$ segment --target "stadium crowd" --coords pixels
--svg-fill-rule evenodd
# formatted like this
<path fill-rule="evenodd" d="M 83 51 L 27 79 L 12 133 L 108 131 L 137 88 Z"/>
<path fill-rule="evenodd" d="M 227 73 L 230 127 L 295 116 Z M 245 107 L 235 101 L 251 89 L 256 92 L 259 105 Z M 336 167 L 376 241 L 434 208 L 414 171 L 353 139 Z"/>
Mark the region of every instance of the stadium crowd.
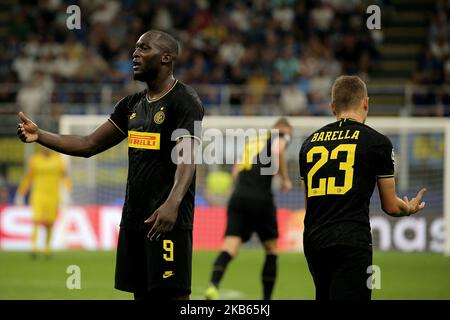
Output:
<path fill-rule="evenodd" d="M 102 98 L 102 90 L 92 90 L 98 85 L 111 84 L 123 89 L 114 91 L 115 99 L 137 89 L 131 77 L 131 55 L 138 35 L 151 28 L 171 31 L 184 43 L 178 61 L 177 78 L 194 86 L 209 85 L 217 86 L 228 85 L 232 88 L 229 99 L 236 114 L 261 114 L 264 103 L 273 98 L 282 106 L 280 113 L 291 115 L 313 114 L 318 115 L 328 114 L 328 90 L 333 79 L 340 73 L 358 74 L 366 80 L 379 56 L 377 38 L 366 32 L 361 32 L 365 27 L 365 3 L 361 0 L 323 0 L 319 1 L 271 0 L 240 1 L 224 0 L 147 1 L 119 0 L 75 1 L 81 7 L 81 29 L 68 32 L 66 25 L 66 9 L 73 1 L 49 0 L 45 1 L 19 1 L 10 9 L 11 19 L 5 49 L 0 52 L 0 76 L 9 83 L 20 83 L 20 90 L 4 88 L 0 93 L 0 103 L 17 101 L 20 106 L 26 106 L 29 114 L 40 111 L 47 101 L 57 104 L 78 103 L 98 103 Z M 217 104 L 223 91 L 199 91 L 206 107 Z M 75 85 L 75 89 L 65 90 L 64 84 Z"/>
<path fill-rule="evenodd" d="M 430 89 L 422 90 L 416 88 L 413 97 L 413 103 L 419 108 L 421 115 L 427 115 L 450 116 L 450 110 L 450 18 L 450 2 L 446 1 L 436 1 L 436 10 L 434 14 L 431 18 L 428 30 L 428 35 L 420 56 L 418 59 L 415 72 L 413 74 L 413 83 L 417 85 L 426 85 Z"/>

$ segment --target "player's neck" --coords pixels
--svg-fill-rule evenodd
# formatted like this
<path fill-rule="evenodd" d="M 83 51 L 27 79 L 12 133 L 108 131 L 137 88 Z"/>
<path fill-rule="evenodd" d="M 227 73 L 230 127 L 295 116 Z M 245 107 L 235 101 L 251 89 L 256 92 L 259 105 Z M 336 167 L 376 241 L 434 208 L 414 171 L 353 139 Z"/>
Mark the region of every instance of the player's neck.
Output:
<path fill-rule="evenodd" d="M 149 100 L 153 100 L 157 99 L 162 96 L 168 91 L 171 89 L 175 82 L 176 81 L 172 74 L 162 79 L 158 78 L 152 81 L 148 81 L 147 84 L 148 89 L 147 92 L 147 96 Z"/>
<path fill-rule="evenodd" d="M 363 123 L 365 122 L 365 118 L 364 116 L 354 112 L 343 112 L 336 115 L 336 118 L 339 122 L 339 120 L 348 119 L 353 120 L 358 122 Z"/>

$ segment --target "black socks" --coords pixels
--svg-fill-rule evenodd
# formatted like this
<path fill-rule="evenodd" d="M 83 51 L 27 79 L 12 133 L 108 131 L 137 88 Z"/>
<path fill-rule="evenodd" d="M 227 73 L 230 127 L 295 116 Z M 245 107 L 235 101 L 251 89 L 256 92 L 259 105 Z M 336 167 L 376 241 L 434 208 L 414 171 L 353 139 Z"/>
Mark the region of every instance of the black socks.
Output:
<path fill-rule="evenodd" d="M 215 261 L 211 278 L 211 282 L 214 286 L 218 287 L 221 280 L 228 264 L 232 259 L 232 257 L 228 252 L 224 251 L 222 251 L 218 256 Z"/>
<path fill-rule="evenodd" d="M 272 295 L 273 290 L 276 278 L 277 270 L 277 255 L 269 254 L 266 257 L 264 265 L 262 272 L 263 292 L 263 299 L 266 300 L 270 300 Z"/>

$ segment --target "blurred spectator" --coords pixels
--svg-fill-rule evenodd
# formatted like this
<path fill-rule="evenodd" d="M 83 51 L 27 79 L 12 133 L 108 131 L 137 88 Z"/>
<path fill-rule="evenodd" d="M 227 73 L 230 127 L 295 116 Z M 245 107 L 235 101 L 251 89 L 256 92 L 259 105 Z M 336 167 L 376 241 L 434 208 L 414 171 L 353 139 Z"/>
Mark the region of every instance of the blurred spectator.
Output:
<path fill-rule="evenodd" d="M 251 13 L 250 15 L 249 8 L 243 2 L 237 1 L 235 2 L 234 3 L 234 7 L 231 12 L 230 15 L 230 19 L 233 24 L 238 30 L 239 31 L 244 32 L 249 30 L 250 26 L 250 19 Z"/>
<path fill-rule="evenodd" d="M 52 89 L 53 83 L 52 79 L 42 73 L 35 73 L 31 80 L 25 83 L 19 91 L 17 97 L 17 102 L 19 110 L 31 115 L 35 118 L 39 115 L 45 114 L 45 111 L 49 111 L 47 110 L 48 105 L 49 95 Z"/>
<path fill-rule="evenodd" d="M 299 63 L 298 58 L 294 56 L 293 47 L 285 47 L 282 56 L 275 61 L 275 67 L 281 74 L 283 79 L 286 83 L 292 81 L 296 76 L 299 71 Z"/>
<path fill-rule="evenodd" d="M 311 18 L 311 23 L 313 31 L 317 32 L 321 35 L 323 35 L 330 30 L 331 24 L 334 17 L 334 12 L 331 6 L 322 0 L 323 1 L 317 1 L 318 3 L 316 7 L 312 9 L 310 14 Z"/>
<path fill-rule="evenodd" d="M 283 110 L 286 115 L 294 116 L 305 115 L 307 111 L 307 98 L 304 92 L 301 91 L 296 84 L 291 84 L 284 87 L 281 91 L 281 95 L 280 100 Z"/>
<path fill-rule="evenodd" d="M 436 40 L 439 36 L 449 37 L 450 35 L 450 25 L 448 21 L 448 17 L 446 12 L 444 11 L 439 12 L 439 13 L 432 17 L 432 21 L 430 26 L 429 29 L 428 35 L 430 40 L 432 41 Z"/>
<path fill-rule="evenodd" d="M 332 83 L 334 79 L 322 69 L 321 69 L 318 74 L 313 77 L 312 76 L 310 87 L 310 93 L 316 95 L 322 99 L 320 100 L 327 100 L 329 96 Z"/>
<path fill-rule="evenodd" d="M 246 92 L 247 93 L 245 99 L 242 111 L 244 115 L 254 115 L 258 113 L 258 109 L 263 101 L 264 97 L 267 92 L 269 83 L 267 76 L 263 73 L 261 69 L 259 69 L 248 78 Z"/>
<path fill-rule="evenodd" d="M 446 37 L 446 35 L 442 33 L 438 35 L 436 39 L 431 42 L 430 47 L 431 52 L 434 58 L 438 59 L 439 60 L 443 60 L 450 55 L 450 46 Z"/>
<path fill-rule="evenodd" d="M 448 89 L 450 84 L 450 23 L 448 16 L 450 5 L 437 2 L 437 12 L 431 19 L 428 34 L 428 43 L 422 50 L 420 57 L 417 61 L 416 68 L 413 74 L 412 80 L 414 85 L 414 90 L 412 96 L 412 101 L 414 106 L 414 115 L 429 116 L 450 116 L 450 94 Z"/>
<path fill-rule="evenodd" d="M 238 1 L 218 0 L 167 0 L 159 1 L 79 0 L 79 4 L 83 17 L 81 30 L 66 30 L 65 1 L 44 1 L 34 5 L 20 2 L 13 5 L 11 12 L 10 38 L 5 42 L 7 48 L 0 53 L 1 75 L 8 75 L 12 70 L 24 85 L 37 70 L 51 76 L 58 87 L 60 83 L 77 85 L 74 92 L 52 94 L 55 103 L 86 101 L 91 98 L 74 96 L 83 95 L 83 83 L 89 84 L 90 90 L 100 91 L 101 86 L 118 85 L 130 88 L 133 82 L 129 68 L 132 52 L 128 49 L 134 46 L 138 35 L 151 28 L 167 30 L 178 36 L 184 44 L 177 62 L 177 79 L 197 85 L 219 84 L 228 85 L 246 85 L 261 93 L 238 94 L 235 89 L 229 96 L 233 105 L 245 104 L 251 108 L 234 109 L 257 114 L 261 111 L 255 104 L 262 102 L 279 104 L 280 92 L 261 98 L 269 84 L 277 85 L 311 80 L 319 76 L 335 77 L 340 72 L 366 74 L 370 72 L 370 67 L 377 58 L 377 45 L 380 39 L 366 32 L 360 35 L 362 0 L 332 0 L 310 1 L 280 0 Z M 431 39 L 438 39 L 437 35 L 448 23 L 445 15 L 436 16 L 430 29 Z M 447 43 L 437 42 L 432 51 L 443 57 L 448 50 Z"/>
<path fill-rule="evenodd" d="M 229 65 L 235 65 L 239 63 L 245 52 L 245 48 L 242 44 L 242 40 L 236 35 L 231 34 L 222 44 L 219 49 L 219 56 Z"/>
<path fill-rule="evenodd" d="M 272 12 L 272 15 L 273 19 L 280 29 L 286 32 L 288 32 L 293 29 L 292 28 L 295 16 L 294 11 L 292 7 L 287 5 L 280 6 L 275 8 Z"/>
<path fill-rule="evenodd" d="M 358 71 L 359 64 L 361 60 L 362 54 L 360 48 L 358 48 L 355 36 L 349 33 L 344 35 L 343 40 L 341 47 L 337 52 L 336 55 L 338 59 L 341 63 L 344 74 L 356 74 Z"/>
<path fill-rule="evenodd" d="M 12 70 L 15 71 L 18 77 L 21 82 L 27 82 L 30 80 L 35 68 L 35 62 L 34 62 L 32 57 L 25 54 L 25 52 L 21 51 L 14 61 L 12 66 Z"/>

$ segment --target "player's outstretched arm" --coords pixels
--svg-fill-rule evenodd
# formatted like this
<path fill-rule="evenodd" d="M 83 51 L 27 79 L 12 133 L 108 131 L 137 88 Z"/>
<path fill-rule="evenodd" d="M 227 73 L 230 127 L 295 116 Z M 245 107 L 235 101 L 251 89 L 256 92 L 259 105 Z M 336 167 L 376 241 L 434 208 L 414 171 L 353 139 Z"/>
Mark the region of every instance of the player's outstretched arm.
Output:
<path fill-rule="evenodd" d="M 406 196 L 402 199 L 397 196 L 395 188 L 395 178 L 384 178 L 382 179 L 378 179 L 378 183 L 377 181 L 380 197 L 381 203 L 383 211 L 389 215 L 396 217 L 407 216 L 417 213 L 425 207 L 425 202 L 421 202 L 423 196 L 427 189 L 423 188 L 417 193 L 416 197 L 409 199 Z"/>
<path fill-rule="evenodd" d="M 34 122 L 27 118 L 23 112 L 19 112 L 20 123 L 18 125 L 18 129 L 17 134 L 22 141 L 27 143 L 36 142 L 42 145 L 58 152 L 73 156 L 88 157 L 92 156 L 108 149 L 116 145 L 124 139 L 124 135 L 107 120 L 90 134 L 86 136 L 70 135 L 61 135 L 45 131 L 39 128 Z"/>

